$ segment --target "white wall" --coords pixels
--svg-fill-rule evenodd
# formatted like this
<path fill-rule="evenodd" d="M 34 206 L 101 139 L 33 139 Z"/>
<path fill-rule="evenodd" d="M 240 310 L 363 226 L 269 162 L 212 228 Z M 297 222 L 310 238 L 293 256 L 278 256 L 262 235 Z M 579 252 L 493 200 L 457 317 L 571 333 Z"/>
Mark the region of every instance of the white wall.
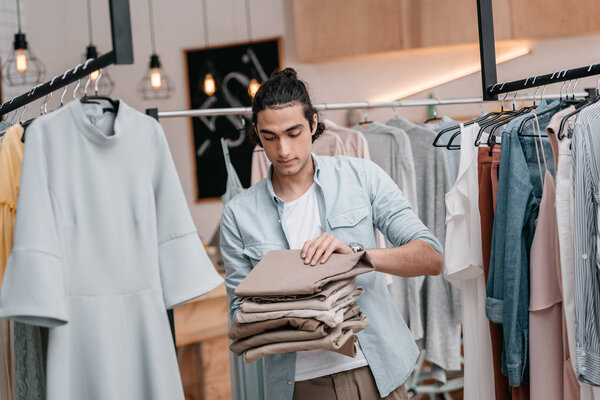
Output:
<path fill-rule="evenodd" d="M 342 102 L 372 100 L 393 91 L 438 77 L 445 71 L 453 71 L 478 62 L 477 46 L 464 46 L 435 52 L 425 51 L 307 64 L 295 60 L 294 35 L 291 0 L 251 0 L 252 32 L 254 39 L 282 36 L 283 40 L 283 58 L 285 65 L 297 68 L 301 77 L 310 83 L 314 102 Z M 140 100 L 136 92 L 136 85 L 146 69 L 151 51 L 146 0 L 130 0 L 134 42 L 135 64 L 130 66 L 111 66 L 110 73 L 116 84 L 113 94 L 141 111 L 149 107 L 157 107 L 162 110 L 186 109 L 188 105 L 183 49 L 204 47 L 202 8 L 202 2 L 197 0 L 154 0 L 158 49 L 164 69 L 174 81 L 176 92 L 172 99 L 150 102 Z M 30 45 L 46 63 L 49 79 L 80 62 L 88 42 L 85 0 L 23 0 L 27 21 L 25 29 Z M 498 74 L 501 81 L 526 77 L 572 67 L 587 65 L 600 59 L 599 36 L 531 42 L 531 54 L 498 66 Z M 218 224 L 222 207 L 220 202 L 196 202 L 190 126 L 186 119 L 163 119 L 162 121 L 193 216 L 203 239 L 208 240 Z M 217 45 L 246 41 L 245 9 L 243 0 L 206 0 L 208 5 L 209 27 L 209 45 Z M 480 74 L 473 74 L 412 97 L 426 97 L 430 92 L 440 98 L 481 96 Z M 101 52 L 110 49 L 108 0 L 93 0 L 95 44 Z M 496 104 L 439 107 L 439 113 L 457 117 L 473 115 L 496 106 Z M 426 114 L 425 108 L 396 110 L 399 114 L 415 120 L 422 120 Z M 392 110 L 378 110 L 369 113 L 370 118 L 384 120 L 394 115 Z M 326 116 L 341 124 L 346 120 L 345 112 L 328 112 Z M 596 86 L 595 78 L 587 78 L 579 83 L 578 88 Z M 550 88 L 547 93 L 558 92 L 559 88 Z M 40 109 L 32 106 L 29 111 Z"/>

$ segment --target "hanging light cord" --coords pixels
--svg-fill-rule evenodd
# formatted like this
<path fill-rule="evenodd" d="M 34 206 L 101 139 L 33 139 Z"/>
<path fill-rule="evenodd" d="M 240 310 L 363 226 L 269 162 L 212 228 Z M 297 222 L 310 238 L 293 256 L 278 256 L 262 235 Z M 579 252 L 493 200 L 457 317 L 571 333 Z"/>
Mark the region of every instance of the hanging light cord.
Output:
<path fill-rule="evenodd" d="M 248 42 L 252 42 L 252 29 L 251 16 L 250 9 L 249 0 L 245 0 L 246 10 L 246 16 L 247 32 Z"/>
<path fill-rule="evenodd" d="M 92 20 L 91 5 L 90 1 L 92 0 L 87 0 L 87 6 L 88 26 L 88 30 L 90 43 L 90 46 L 93 45 L 93 29 Z"/>
<path fill-rule="evenodd" d="M 204 27 L 204 31 L 205 47 L 208 47 L 209 42 L 208 33 L 208 22 L 207 9 L 206 0 L 203 0 L 203 13 Z"/>
<path fill-rule="evenodd" d="M 153 11 L 152 0 L 148 0 L 149 8 L 149 16 L 150 22 L 151 40 L 152 50 L 153 54 L 156 54 L 155 32 L 154 21 L 154 15 Z"/>
<path fill-rule="evenodd" d="M 17 9 L 18 25 L 18 32 L 21 33 L 21 22 L 20 5 L 20 0 L 18 0 L 16 1 L 17 5 Z"/>

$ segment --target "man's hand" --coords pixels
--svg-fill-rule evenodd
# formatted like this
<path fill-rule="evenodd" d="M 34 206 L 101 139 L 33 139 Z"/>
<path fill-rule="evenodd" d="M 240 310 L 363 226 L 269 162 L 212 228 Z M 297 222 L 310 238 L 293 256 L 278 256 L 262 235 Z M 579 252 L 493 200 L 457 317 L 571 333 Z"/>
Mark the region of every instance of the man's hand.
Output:
<path fill-rule="evenodd" d="M 320 261 L 322 265 L 328 260 L 332 253 L 349 254 L 353 253 L 352 249 L 347 245 L 330 234 L 325 232 L 316 238 L 305 242 L 301 252 L 301 256 L 304 260 L 304 264 L 314 266 Z"/>

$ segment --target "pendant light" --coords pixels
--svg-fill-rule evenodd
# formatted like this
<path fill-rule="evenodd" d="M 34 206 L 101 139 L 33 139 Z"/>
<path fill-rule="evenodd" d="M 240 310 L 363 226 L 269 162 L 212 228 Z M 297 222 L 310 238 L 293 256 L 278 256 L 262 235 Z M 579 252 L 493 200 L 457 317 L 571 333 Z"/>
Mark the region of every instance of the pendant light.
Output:
<path fill-rule="evenodd" d="M 86 53 L 83 55 L 82 59 L 84 62 L 89 59 L 96 59 L 98 56 L 97 48 L 93 43 L 93 24 L 91 6 L 91 0 L 87 0 L 88 31 L 89 35 L 89 44 L 86 49 Z M 106 69 L 102 70 L 102 76 L 98 84 L 98 95 L 109 97 L 111 94 L 114 87 L 114 83 Z M 99 69 L 90 73 L 90 78 L 93 83 L 99 78 Z"/>
<path fill-rule="evenodd" d="M 206 95 L 210 97 L 216 92 L 215 70 L 213 64 L 207 61 L 206 66 L 206 73 L 204 77 L 203 82 L 202 88 Z M 208 24 L 207 9 L 206 0 L 203 0 L 203 12 L 205 48 L 208 48 Z"/>
<path fill-rule="evenodd" d="M 16 0 L 17 8 L 18 33 L 15 34 L 13 45 L 13 49 L 10 55 L 2 67 L 3 73 L 3 77 L 9 86 L 32 86 L 41 83 L 45 75 L 46 70 L 42 61 L 36 57 L 28 46 L 25 34 L 21 31 L 20 0 Z"/>
<path fill-rule="evenodd" d="M 155 36 L 154 19 L 152 0 L 148 0 L 148 4 L 150 28 L 152 52 L 148 70 L 138 85 L 138 93 L 143 99 L 150 100 L 167 99 L 172 96 L 174 89 L 171 79 L 163 71 L 160 60 L 156 50 Z"/>
<path fill-rule="evenodd" d="M 248 87 L 248 93 L 252 99 L 253 99 L 257 92 L 260 87 L 260 84 L 258 78 L 258 73 L 255 68 L 253 63 L 254 61 L 253 56 L 254 54 L 251 48 L 252 35 L 252 31 L 251 16 L 250 11 L 249 0 L 245 0 L 245 5 L 247 32 L 248 48 L 246 56 L 242 58 L 244 62 L 248 62 L 250 66 L 250 79 Z"/>

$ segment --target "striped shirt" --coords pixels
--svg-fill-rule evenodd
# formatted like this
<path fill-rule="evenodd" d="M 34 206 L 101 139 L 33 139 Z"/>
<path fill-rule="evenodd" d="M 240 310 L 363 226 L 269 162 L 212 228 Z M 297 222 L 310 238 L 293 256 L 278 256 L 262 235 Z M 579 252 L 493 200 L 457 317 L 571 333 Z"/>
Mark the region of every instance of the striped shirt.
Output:
<path fill-rule="evenodd" d="M 600 386 L 600 275 L 598 251 L 599 229 L 599 219 L 598 207 L 600 200 L 600 102 L 582 110 L 577 119 L 573 133 L 573 140 L 574 196 L 575 200 L 574 213 L 574 262 L 575 266 L 574 293 L 576 328 L 576 373 L 579 381 L 593 385 Z"/>

